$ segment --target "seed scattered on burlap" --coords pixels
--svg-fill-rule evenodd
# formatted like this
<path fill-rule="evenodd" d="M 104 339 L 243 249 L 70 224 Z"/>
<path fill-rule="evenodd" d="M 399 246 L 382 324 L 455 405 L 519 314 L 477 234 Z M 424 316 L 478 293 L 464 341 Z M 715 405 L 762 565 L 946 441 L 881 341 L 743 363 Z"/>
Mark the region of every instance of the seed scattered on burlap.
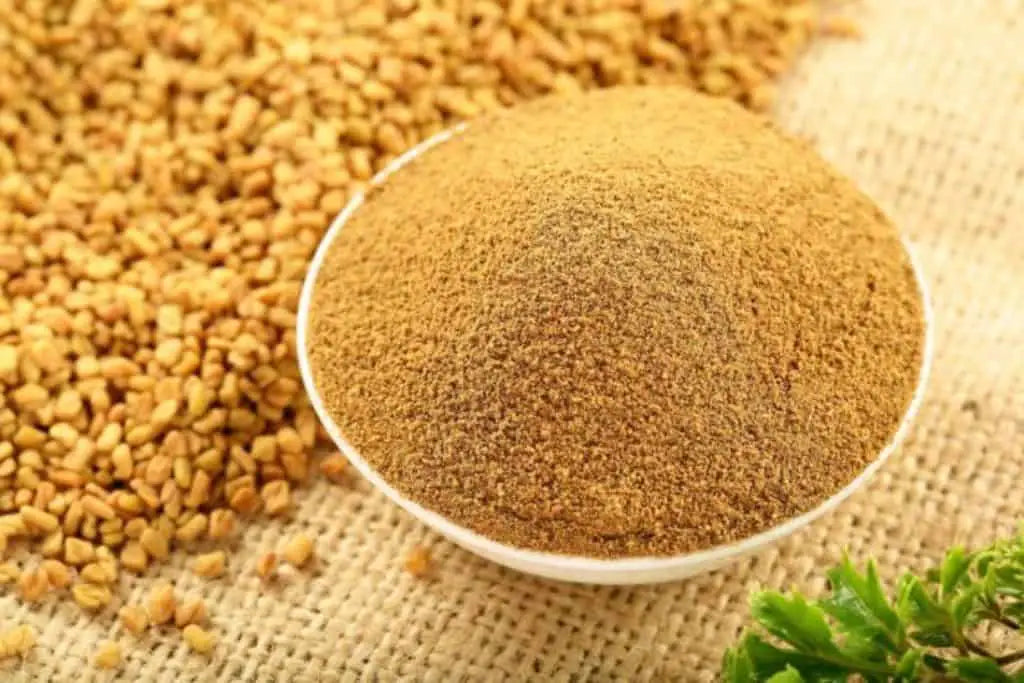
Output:
<path fill-rule="evenodd" d="M 195 624 L 189 624 L 183 628 L 182 634 L 185 641 L 192 650 L 200 654 L 209 654 L 214 648 L 216 644 L 216 638 L 211 634 L 201 627 Z"/>
<path fill-rule="evenodd" d="M 122 650 L 120 645 L 114 641 L 104 641 L 98 649 L 94 659 L 95 667 L 107 670 L 114 669 L 120 666 L 122 659 Z"/>
<path fill-rule="evenodd" d="M 177 600 L 172 586 L 166 582 L 158 584 L 152 588 L 147 599 L 146 607 L 150 623 L 154 625 L 162 625 L 170 622 L 174 618 L 177 605 Z"/>
<path fill-rule="evenodd" d="M 193 570 L 196 575 L 205 578 L 219 578 L 225 573 L 226 567 L 226 555 L 224 551 L 216 551 L 204 554 L 197 556 L 193 562 Z"/>
<path fill-rule="evenodd" d="M 348 472 L 348 463 L 346 458 L 339 454 L 333 454 L 324 458 L 320 464 L 320 470 L 323 476 L 333 483 L 338 484 L 345 482 Z"/>
<path fill-rule="evenodd" d="M 125 605 L 119 612 L 120 621 L 125 630 L 134 635 L 138 635 L 144 632 L 149 626 L 149 617 L 146 609 L 138 605 Z"/>
<path fill-rule="evenodd" d="M 265 581 L 269 581 L 274 578 L 277 568 L 278 558 L 275 552 L 268 552 L 261 555 L 257 560 L 255 566 L 255 570 L 258 576 Z"/>
<path fill-rule="evenodd" d="M 313 541 L 307 536 L 303 534 L 299 534 L 289 540 L 282 551 L 282 556 L 285 561 L 297 568 L 301 568 L 308 564 L 314 554 L 315 550 Z"/>
<path fill-rule="evenodd" d="M 416 577 L 423 577 L 427 575 L 431 568 L 431 558 L 428 550 L 421 546 L 416 546 L 407 555 L 404 562 L 404 569 L 410 574 Z"/>
<path fill-rule="evenodd" d="M 345 437 L 389 482 L 416 501 L 491 538 L 524 548 L 605 557 L 683 553 L 739 539 L 811 509 L 851 481 L 880 452 L 896 430 L 916 385 L 923 347 L 923 311 L 914 273 L 896 230 L 873 203 L 805 146 L 731 103 L 668 88 L 636 88 L 551 98 L 482 119 L 392 176 L 371 195 L 330 246 L 315 288 L 309 324 L 309 350 L 316 384 Z"/>
<path fill-rule="evenodd" d="M 207 610 L 205 602 L 199 598 L 187 598 L 175 607 L 174 619 L 175 625 L 179 628 L 183 628 L 190 624 L 202 625 L 206 620 L 207 616 Z"/>
<path fill-rule="evenodd" d="M 9 629 L 0 633 L 0 661 L 10 658 L 26 655 L 36 645 L 36 635 L 34 630 L 28 625 L 21 625 Z"/>

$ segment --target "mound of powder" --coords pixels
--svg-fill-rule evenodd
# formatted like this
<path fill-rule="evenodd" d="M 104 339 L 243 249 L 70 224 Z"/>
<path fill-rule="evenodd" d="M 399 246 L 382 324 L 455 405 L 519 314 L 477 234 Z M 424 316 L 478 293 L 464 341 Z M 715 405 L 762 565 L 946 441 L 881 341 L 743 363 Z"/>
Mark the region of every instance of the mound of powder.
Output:
<path fill-rule="evenodd" d="M 315 384 L 345 437 L 386 480 L 411 499 L 492 539 L 528 549 L 601 557 L 675 554 L 740 539 L 814 507 L 852 480 L 890 441 L 912 397 L 922 359 L 924 328 L 921 294 L 897 232 L 873 203 L 805 146 L 735 105 L 674 88 L 635 88 L 544 99 L 483 118 L 397 172 L 372 193 L 330 245 L 313 293 L 307 343 Z"/>

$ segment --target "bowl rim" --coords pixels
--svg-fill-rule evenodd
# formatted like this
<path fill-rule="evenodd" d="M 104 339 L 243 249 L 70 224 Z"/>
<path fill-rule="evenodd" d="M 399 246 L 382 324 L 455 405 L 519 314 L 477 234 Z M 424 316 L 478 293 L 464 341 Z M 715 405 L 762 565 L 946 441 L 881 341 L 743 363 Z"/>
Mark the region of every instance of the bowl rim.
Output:
<path fill-rule="evenodd" d="M 645 573 L 680 573 L 689 569 L 693 574 L 705 566 L 719 565 L 775 543 L 831 511 L 870 480 L 906 437 L 923 401 L 930 376 L 934 349 L 934 326 L 931 299 L 922 268 L 913 246 L 905 236 L 900 238 L 911 265 L 923 307 L 924 338 L 916 388 L 897 429 L 886 446 L 859 474 L 842 488 L 810 510 L 743 539 L 696 551 L 674 555 L 603 558 L 553 553 L 520 548 L 497 541 L 456 523 L 408 498 L 393 487 L 371 466 L 345 438 L 324 404 L 314 381 L 307 348 L 307 330 L 311 300 L 317 279 L 327 252 L 340 230 L 365 201 L 366 189 L 355 194 L 332 222 L 320 242 L 307 271 L 300 295 L 296 324 L 296 349 L 302 382 L 315 412 L 334 443 L 363 477 L 395 503 L 429 527 L 461 545 L 491 559 L 506 558 L 518 566 L 543 566 L 558 570 L 591 574 L 632 572 Z M 367 189 L 378 186 L 390 175 L 429 149 L 446 141 L 466 128 L 468 124 L 463 123 L 441 131 L 411 148 L 393 160 L 370 180 Z M 525 569 L 518 569 L 527 573 L 542 574 Z"/>

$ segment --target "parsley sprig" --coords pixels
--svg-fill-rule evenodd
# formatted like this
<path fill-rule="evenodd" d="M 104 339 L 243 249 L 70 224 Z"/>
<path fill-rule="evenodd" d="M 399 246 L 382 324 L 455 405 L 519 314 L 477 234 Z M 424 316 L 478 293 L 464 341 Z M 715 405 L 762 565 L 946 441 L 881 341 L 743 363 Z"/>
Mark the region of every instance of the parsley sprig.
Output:
<path fill-rule="evenodd" d="M 810 600 L 798 593 L 760 592 L 752 596 L 751 609 L 756 625 L 724 657 L 723 678 L 727 683 L 809 683 L 860 680 L 870 683 L 894 681 L 960 681 L 994 683 L 1024 683 L 1024 535 L 1024 531 L 1015 537 L 997 542 L 990 547 L 970 554 L 958 546 L 948 551 L 939 567 L 921 576 L 904 574 L 893 595 L 887 595 L 873 561 L 861 573 L 847 557 L 828 573 L 830 594 L 821 600 Z M 1016 643 L 1016 648 L 996 650 L 993 641 Z M 992 638 L 997 629 L 1006 632 L 1009 638 Z"/>

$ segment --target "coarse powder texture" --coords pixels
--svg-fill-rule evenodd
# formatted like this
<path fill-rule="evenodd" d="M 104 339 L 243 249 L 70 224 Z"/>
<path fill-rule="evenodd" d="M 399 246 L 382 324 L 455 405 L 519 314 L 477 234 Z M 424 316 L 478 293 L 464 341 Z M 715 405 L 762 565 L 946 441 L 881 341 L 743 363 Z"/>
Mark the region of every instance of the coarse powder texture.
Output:
<path fill-rule="evenodd" d="M 810 150 L 735 105 L 672 88 L 634 88 L 542 99 L 474 122 L 465 132 L 427 152 L 375 190 L 331 243 L 318 278 L 310 310 L 308 348 L 316 385 L 345 437 L 383 477 L 410 498 L 488 537 L 522 548 L 599 557 L 675 554 L 739 539 L 811 509 L 853 479 L 890 441 L 913 395 L 921 362 L 924 326 L 920 292 L 896 231 L 874 204 Z"/>

